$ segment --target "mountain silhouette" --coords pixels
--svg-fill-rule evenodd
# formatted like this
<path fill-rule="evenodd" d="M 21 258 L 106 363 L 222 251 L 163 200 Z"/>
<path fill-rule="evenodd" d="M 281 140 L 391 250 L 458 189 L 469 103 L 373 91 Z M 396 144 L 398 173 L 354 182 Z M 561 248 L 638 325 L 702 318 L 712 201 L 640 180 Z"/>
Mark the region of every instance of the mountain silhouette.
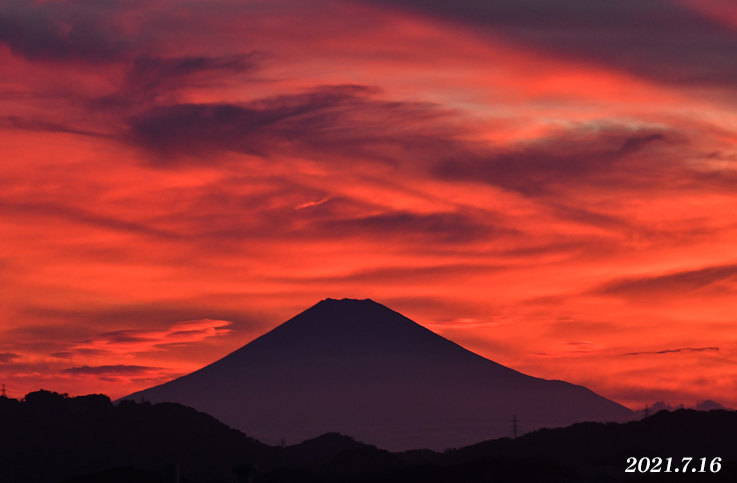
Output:
<path fill-rule="evenodd" d="M 516 415 L 524 432 L 543 427 L 563 426 L 579 421 L 605 421 L 625 418 L 633 414 L 630 410 L 583 387 L 560 381 L 531 377 L 484 358 L 438 335 L 396 312 L 371 300 L 326 299 L 220 360 L 193 373 L 123 398 L 156 402 L 177 402 L 203 411 L 261 441 L 277 445 L 283 438 L 290 444 L 330 432 L 349 434 L 359 440 L 392 450 L 420 448 L 442 449 L 510 435 L 512 417 Z"/>

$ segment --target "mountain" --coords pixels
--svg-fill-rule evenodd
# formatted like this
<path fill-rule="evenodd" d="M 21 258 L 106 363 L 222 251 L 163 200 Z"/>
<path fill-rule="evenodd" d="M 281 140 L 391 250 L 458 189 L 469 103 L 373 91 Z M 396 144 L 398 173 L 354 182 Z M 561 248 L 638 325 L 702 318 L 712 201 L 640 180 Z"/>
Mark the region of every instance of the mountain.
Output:
<path fill-rule="evenodd" d="M 633 414 L 630 410 L 583 387 L 556 380 L 545 380 L 526 375 L 484 358 L 432 332 L 389 308 L 370 300 L 326 299 L 220 360 L 195 372 L 161 385 L 121 398 L 154 402 L 177 402 L 207 413 L 261 441 L 274 444 L 284 439 L 290 444 L 330 432 L 338 432 L 390 450 L 421 448 L 441 449 L 465 445 L 510 434 L 512 417 L 516 415 L 524 432 L 543 427 L 563 426 L 579 421 L 604 421 L 625 418 Z"/>
<path fill-rule="evenodd" d="M 726 407 L 719 403 L 709 399 L 705 400 L 705 401 L 697 403 L 694 409 L 701 411 L 721 410 L 725 410 L 732 409 Z"/>

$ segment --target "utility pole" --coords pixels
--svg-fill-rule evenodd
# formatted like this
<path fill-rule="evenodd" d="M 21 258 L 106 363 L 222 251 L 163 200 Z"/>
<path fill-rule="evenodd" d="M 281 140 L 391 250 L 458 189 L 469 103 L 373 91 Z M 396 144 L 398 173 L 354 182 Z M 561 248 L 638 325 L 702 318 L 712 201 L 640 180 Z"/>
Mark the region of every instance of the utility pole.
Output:
<path fill-rule="evenodd" d="M 512 427 L 513 439 L 516 439 L 518 436 L 519 427 L 518 426 L 518 422 L 516 414 L 514 415 L 513 416 Z"/>
<path fill-rule="evenodd" d="M 2 384 L 2 388 L 0 392 L 0 396 L 4 397 L 8 397 L 6 395 L 6 391 L 5 384 Z"/>
<path fill-rule="evenodd" d="M 644 411 L 644 416 L 645 418 L 649 417 L 649 406 L 646 404 Z"/>

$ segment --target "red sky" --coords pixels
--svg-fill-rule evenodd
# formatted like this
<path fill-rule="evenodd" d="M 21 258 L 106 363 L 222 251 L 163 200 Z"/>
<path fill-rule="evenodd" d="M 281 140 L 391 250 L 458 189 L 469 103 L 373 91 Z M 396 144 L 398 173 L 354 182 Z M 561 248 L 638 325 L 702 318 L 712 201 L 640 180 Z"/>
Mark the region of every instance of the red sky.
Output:
<path fill-rule="evenodd" d="M 14 398 L 40 388 L 75 394 L 104 392 L 115 398 L 189 372 L 214 361 L 324 298 L 370 298 L 491 359 L 531 375 L 575 382 L 635 409 L 657 401 L 690 405 L 708 398 L 737 407 L 737 170 L 737 66 L 737 10 L 718 1 L 632 0 L 573 2 L 560 0 L 360 1 L 12 1 L 0 0 L 0 379 Z"/>

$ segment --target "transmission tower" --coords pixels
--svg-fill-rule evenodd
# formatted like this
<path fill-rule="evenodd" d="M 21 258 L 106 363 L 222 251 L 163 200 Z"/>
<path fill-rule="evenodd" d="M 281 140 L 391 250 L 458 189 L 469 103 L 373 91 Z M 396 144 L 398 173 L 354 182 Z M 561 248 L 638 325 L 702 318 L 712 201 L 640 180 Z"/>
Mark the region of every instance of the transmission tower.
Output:
<path fill-rule="evenodd" d="M 513 439 L 517 439 L 519 430 L 518 422 L 516 414 L 514 415 L 513 416 L 512 425 L 512 429 Z"/>
<path fill-rule="evenodd" d="M 644 416 L 645 418 L 649 417 L 649 411 L 650 413 L 649 407 L 646 403 L 644 411 Z"/>
<path fill-rule="evenodd" d="M 0 391 L 0 396 L 4 397 L 8 397 L 6 395 L 6 389 L 5 384 L 2 384 L 2 389 Z"/>

